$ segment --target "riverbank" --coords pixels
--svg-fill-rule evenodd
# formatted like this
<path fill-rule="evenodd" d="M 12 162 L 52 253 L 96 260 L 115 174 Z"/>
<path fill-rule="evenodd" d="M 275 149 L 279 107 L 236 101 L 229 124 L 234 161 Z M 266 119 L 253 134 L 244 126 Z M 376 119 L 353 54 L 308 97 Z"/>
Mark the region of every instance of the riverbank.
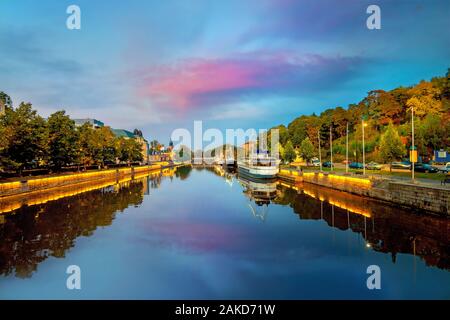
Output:
<path fill-rule="evenodd" d="M 381 178 L 376 176 L 359 176 L 355 175 L 321 172 L 304 172 L 293 169 L 281 169 L 279 175 L 280 179 L 297 183 L 306 183 L 313 184 L 333 189 L 388 202 L 400 206 L 409 208 L 415 210 L 424 210 L 429 212 L 446 216 L 450 216 L 450 188 L 430 184 L 409 182 L 392 179 Z"/>
<path fill-rule="evenodd" d="M 125 176 L 132 176 L 153 171 L 160 170 L 167 166 L 167 163 L 156 163 L 150 165 L 100 170 L 56 175 L 39 177 L 24 178 L 9 182 L 0 183 L 0 198 L 10 196 L 42 191 L 49 189 L 69 186 L 89 182 L 97 181 L 105 179 L 114 179 L 119 180 Z"/>

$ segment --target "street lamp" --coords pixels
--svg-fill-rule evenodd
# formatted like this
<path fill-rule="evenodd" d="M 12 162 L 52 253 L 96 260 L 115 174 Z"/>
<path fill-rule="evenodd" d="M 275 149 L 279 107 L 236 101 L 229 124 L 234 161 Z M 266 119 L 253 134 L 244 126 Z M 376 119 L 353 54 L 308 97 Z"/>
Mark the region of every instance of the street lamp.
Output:
<path fill-rule="evenodd" d="M 348 161 L 348 135 L 349 131 L 348 128 L 348 123 L 347 121 L 346 128 L 346 173 L 348 173 L 348 166 L 349 168 Z"/>
<path fill-rule="evenodd" d="M 363 165 L 363 175 L 365 175 L 365 142 L 364 129 L 367 125 L 368 124 L 364 122 L 365 118 L 365 116 L 363 116 L 362 119 L 362 147 Z"/>
<path fill-rule="evenodd" d="M 320 128 L 318 131 L 318 135 L 319 151 L 319 157 L 320 171 L 322 171 L 322 165 L 321 150 L 320 132 Z"/>
<path fill-rule="evenodd" d="M 415 161 L 417 161 L 417 149 L 415 148 L 414 133 L 414 112 L 413 105 L 411 105 L 411 124 L 412 128 L 411 129 L 412 139 L 412 143 L 410 155 L 410 160 L 412 163 L 412 182 L 414 182 L 415 178 Z"/>
<path fill-rule="evenodd" d="M 330 124 L 330 149 L 331 153 L 330 166 L 330 172 L 333 172 L 333 153 L 332 136 L 332 127 Z"/>

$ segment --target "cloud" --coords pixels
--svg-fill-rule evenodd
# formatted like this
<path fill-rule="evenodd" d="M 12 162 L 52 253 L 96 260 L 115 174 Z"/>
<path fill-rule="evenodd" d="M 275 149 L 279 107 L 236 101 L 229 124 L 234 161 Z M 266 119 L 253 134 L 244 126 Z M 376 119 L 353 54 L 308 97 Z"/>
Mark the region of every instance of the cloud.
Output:
<path fill-rule="evenodd" d="M 261 117 L 267 112 L 261 107 L 263 106 L 258 106 L 253 104 L 243 103 L 234 104 L 223 106 L 211 110 L 210 120 L 215 120 L 246 119 L 253 119 L 256 117 Z"/>
<path fill-rule="evenodd" d="M 328 90 L 350 78 L 355 74 L 357 67 L 364 60 L 359 57 L 330 57 L 314 54 L 299 55 L 292 52 L 259 52 L 240 54 L 230 58 L 190 59 L 180 61 L 173 65 L 167 65 L 149 69 L 142 73 L 138 85 L 139 96 L 149 98 L 154 105 L 179 111 L 184 111 L 214 107 L 239 101 L 243 99 L 274 95 L 293 95 Z"/>
<path fill-rule="evenodd" d="M 28 30 L 21 30 L 5 29 L 0 31 L 0 42 L 4 45 L 0 53 L 0 68 L 11 71 L 11 73 L 24 72 L 38 72 L 43 74 L 62 75 L 79 74 L 83 72 L 83 68 L 81 64 L 76 61 L 71 59 L 61 58 L 51 52 L 51 48 L 45 39 L 35 32 Z"/>

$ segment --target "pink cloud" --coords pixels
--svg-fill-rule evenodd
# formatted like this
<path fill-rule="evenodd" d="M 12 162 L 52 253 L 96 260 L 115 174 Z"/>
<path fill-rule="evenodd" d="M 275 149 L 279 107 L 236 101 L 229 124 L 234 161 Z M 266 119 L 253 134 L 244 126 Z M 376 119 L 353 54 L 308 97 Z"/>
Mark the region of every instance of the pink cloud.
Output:
<path fill-rule="evenodd" d="M 254 52 L 247 54 L 242 54 L 232 58 L 212 59 L 196 59 L 184 60 L 174 65 L 157 67 L 144 71 L 138 86 L 140 96 L 147 97 L 156 105 L 167 107 L 180 111 L 207 106 L 215 106 L 234 101 L 239 101 L 242 96 L 272 94 L 278 94 L 287 95 L 320 88 L 332 81 L 341 81 L 350 73 L 353 63 L 359 60 L 355 58 L 333 57 L 326 57 L 318 55 L 296 55 L 289 52 Z"/>
<path fill-rule="evenodd" d="M 213 92 L 222 92 L 241 88 L 257 86 L 258 82 L 255 77 L 259 72 L 257 67 L 250 65 L 246 65 L 235 61 L 205 60 L 190 60 L 175 68 L 168 68 L 165 73 L 161 74 L 157 82 L 150 82 L 145 88 L 144 93 L 157 98 L 168 98 L 167 102 L 172 104 L 176 107 L 183 108 L 193 106 L 196 96 Z"/>

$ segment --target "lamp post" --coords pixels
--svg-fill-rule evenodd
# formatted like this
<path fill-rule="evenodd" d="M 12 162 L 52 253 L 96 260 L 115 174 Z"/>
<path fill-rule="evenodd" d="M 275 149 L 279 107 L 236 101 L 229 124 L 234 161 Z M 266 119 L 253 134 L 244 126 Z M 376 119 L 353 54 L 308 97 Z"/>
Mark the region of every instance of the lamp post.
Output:
<path fill-rule="evenodd" d="M 331 154 L 330 165 L 330 170 L 332 173 L 333 169 L 333 153 L 332 136 L 332 128 L 330 124 L 330 150 Z"/>
<path fill-rule="evenodd" d="M 411 154 L 410 159 L 412 163 L 412 182 L 414 182 L 415 178 L 415 165 L 417 150 L 415 149 L 414 132 L 414 112 L 413 105 L 411 105 L 411 117 L 412 135 L 412 141 Z"/>
<path fill-rule="evenodd" d="M 348 127 L 348 123 L 347 121 L 346 130 L 346 173 L 348 173 L 348 130 L 349 132 Z"/>
<path fill-rule="evenodd" d="M 362 120 L 362 148 L 363 166 L 363 175 L 365 175 L 365 142 L 365 132 L 364 128 L 366 125 L 365 121 L 364 123 L 365 118 L 363 115 Z"/>
<path fill-rule="evenodd" d="M 318 131 L 318 135 L 319 151 L 319 159 L 320 167 L 320 171 L 322 171 L 322 165 L 321 150 L 320 132 L 320 128 Z"/>

